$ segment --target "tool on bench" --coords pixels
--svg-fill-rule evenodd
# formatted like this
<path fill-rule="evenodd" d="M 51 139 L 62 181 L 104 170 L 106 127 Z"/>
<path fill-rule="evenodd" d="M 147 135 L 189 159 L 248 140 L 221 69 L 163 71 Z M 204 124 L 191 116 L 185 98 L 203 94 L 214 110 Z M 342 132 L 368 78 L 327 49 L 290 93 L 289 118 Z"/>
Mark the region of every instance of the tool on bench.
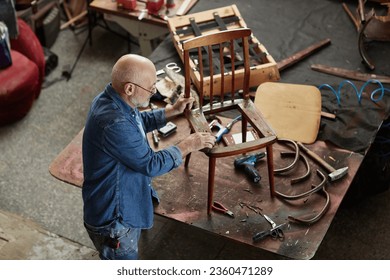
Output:
<path fill-rule="evenodd" d="M 219 128 L 218 129 L 218 131 L 216 135 L 215 134 L 216 139 L 216 143 L 219 143 L 222 139 L 223 135 L 228 133 L 231 129 L 234 124 L 240 120 L 241 120 L 242 116 L 240 115 L 239 115 L 224 127 L 224 126 L 221 125 L 217 119 L 214 119 L 209 125 L 210 129 L 212 129 L 215 127 Z"/>
<path fill-rule="evenodd" d="M 334 181 L 339 179 L 346 175 L 348 172 L 348 167 L 344 167 L 336 170 L 336 169 L 329 164 L 323 159 L 315 153 L 299 142 L 297 142 L 298 146 L 310 157 L 314 160 L 329 172 L 328 177 L 330 181 Z"/>
<path fill-rule="evenodd" d="M 222 204 L 220 202 L 214 201 L 212 205 L 212 210 L 219 212 L 220 212 L 229 216 L 233 218 L 234 218 L 234 216 L 233 212 L 229 210 Z"/>
<path fill-rule="evenodd" d="M 157 77 L 158 76 L 162 74 L 166 73 L 166 72 L 165 68 L 169 69 L 176 73 L 180 72 L 181 70 L 181 69 L 175 62 L 171 62 L 167 64 L 166 64 L 164 69 L 161 69 L 156 72 Z"/>
<path fill-rule="evenodd" d="M 274 240 L 278 239 L 281 241 L 283 241 L 285 236 L 284 235 L 283 229 L 281 228 L 288 224 L 287 223 L 283 223 L 279 225 L 276 224 L 271 218 L 264 214 L 262 216 L 269 222 L 272 228 L 268 230 L 262 231 L 255 234 L 252 238 L 253 241 L 255 242 L 259 241 L 268 236 L 271 236 Z"/>
<path fill-rule="evenodd" d="M 167 67 L 166 66 L 164 70 L 169 79 L 171 79 L 176 85 L 177 88 L 181 88 L 179 89 L 182 90 L 185 88 L 185 80 L 184 76 L 183 76 L 172 69 Z M 195 100 L 193 106 L 193 108 L 198 108 L 200 103 L 198 94 L 195 90 L 191 88 L 190 91 L 191 95 Z"/>
<path fill-rule="evenodd" d="M 236 169 L 244 168 L 244 171 L 254 183 L 258 183 L 261 179 L 261 177 L 257 170 L 256 171 L 255 165 L 259 160 L 265 157 L 266 153 L 264 152 L 260 152 L 258 153 L 241 157 L 235 159 L 234 161 L 234 165 Z"/>
<path fill-rule="evenodd" d="M 158 139 L 157 131 L 155 130 L 153 130 L 152 133 L 153 142 L 155 146 L 158 146 L 159 142 L 159 137 Z M 149 103 L 151 110 L 158 109 L 158 107 L 152 103 L 150 101 L 150 105 Z"/>

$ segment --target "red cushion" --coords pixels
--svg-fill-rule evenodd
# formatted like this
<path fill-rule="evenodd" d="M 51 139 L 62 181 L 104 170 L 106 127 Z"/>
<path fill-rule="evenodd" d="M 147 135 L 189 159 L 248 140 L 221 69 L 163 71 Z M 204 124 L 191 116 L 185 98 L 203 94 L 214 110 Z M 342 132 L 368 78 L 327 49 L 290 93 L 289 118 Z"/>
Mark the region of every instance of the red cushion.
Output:
<path fill-rule="evenodd" d="M 11 49 L 18 51 L 37 64 L 39 71 L 39 86 L 41 86 L 45 76 L 45 61 L 44 52 L 39 40 L 28 24 L 21 19 L 18 19 L 19 37 L 16 39 L 11 40 Z M 36 97 L 38 97 L 40 91 L 39 91 Z"/>
<path fill-rule="evenodd" d="M 12 65 L 6 69 L 0 70 L 0 126 L 20 119 L 26 115 L 30 109 L 36 97 L 40 92 L 39 77 L 39 71 L 37 65 L 22 54 L 11 49 Z"/>

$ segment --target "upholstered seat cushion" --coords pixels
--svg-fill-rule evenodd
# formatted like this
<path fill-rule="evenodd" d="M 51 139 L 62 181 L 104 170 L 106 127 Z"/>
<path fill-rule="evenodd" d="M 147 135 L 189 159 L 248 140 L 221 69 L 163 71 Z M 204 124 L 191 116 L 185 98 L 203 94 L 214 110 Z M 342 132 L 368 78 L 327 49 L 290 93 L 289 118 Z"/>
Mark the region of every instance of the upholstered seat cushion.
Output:
<path fill-rule="evenodd" d="M 38 67 L 39 71 L 39 77 L 38 81 L 40 86 L 41 86 L 45 77 L 45 61 L 44 52 L 42 46 L 39 41 L 39 40 L 31 28 L 27 23 L 20 19 L 18 19 L 19 36 L 15 39 L 11 39 L 11 49 L 15 50 L 19 52 L 35 63 Z M 40 92 L 39 90 L 36 96 L 37 98 Z"/>
<path fill-rule="evenodd" d="M 40 90 L 39 77 L 40 73 L 37 65 L 25 56 L 17 51 L 11 49 L 12 65 L 6 69 L 0 70 L 0 125 L 2 125 L 16 121 L 24 117 L 30 109 L 35 99 L 39 94 Z"/>

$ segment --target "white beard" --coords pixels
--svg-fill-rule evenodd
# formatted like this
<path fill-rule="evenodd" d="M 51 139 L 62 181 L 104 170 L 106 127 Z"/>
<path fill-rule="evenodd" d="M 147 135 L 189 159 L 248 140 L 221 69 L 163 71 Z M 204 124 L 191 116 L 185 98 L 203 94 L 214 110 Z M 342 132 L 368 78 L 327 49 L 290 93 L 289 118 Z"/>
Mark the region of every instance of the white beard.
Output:
<path fill-rule="evenodd" d="M 131 98 L 131 103 L 133 103 L 135 107 L 140 108 L 138 107 L 144 108 L 148 107 L 150 102 L 150 100 L 149 98 L 146 102 L 140 103 L 136 97 Z"/>

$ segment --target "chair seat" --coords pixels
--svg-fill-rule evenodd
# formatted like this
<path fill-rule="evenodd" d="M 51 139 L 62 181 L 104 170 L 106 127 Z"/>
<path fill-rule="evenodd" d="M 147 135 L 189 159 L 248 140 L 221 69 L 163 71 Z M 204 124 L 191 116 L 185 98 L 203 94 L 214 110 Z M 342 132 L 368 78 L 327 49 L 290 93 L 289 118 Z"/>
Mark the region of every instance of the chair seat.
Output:
<path fill-rule="evenodd" d="M 211 132 L 205 115 L 212 109 L 213 113 L 220 111 L 223 112 L 231 110 L 237 110 L 243 114 L 246 120 L 248 119 L 256 133 L 262 137 L 255 140 L 241 143 L 230 146 L 217 145 L 206 152 L 207 156 L 216 158 L 236 155 L 242 153 L 247 153 L 261 149 L 277 141 L 276 134 L 264 120 L 264 119 L 251 100 L 236 99 L 233 101 L 226 101 L 222 103 L 217 103 L 211 107 L 209 104 L 202 107 L 202 111 L 199 108 L 191 110 L 191 114 L 186 118 L 188 118 L 193 130 L 199 132 Z"/>
<path fill-rule="evenodd" d="M 217 158 L 222 157 L 227 157 L 227 156 L 240 154 L 240 150 L 243 155 L 244 153 L 248 153 L 259 150 L 267 146 L 276 142 L 278 137 L 274 136 L 268 136 L 270 137 L 265 137 L 253 140 L 253 141 L 246 142 L 237 144 L 230 146 L 216 146 L 206 153 L 209 157 L 213 157 Z"/>
<path fill-rule="evenodd" d="M 11 55 L 13 64 L 7 68 L 0 71 L 0 125 L 4 125 L 18 120 L 22 118 L 27 114 L 40 90 L 39 81 L 39 71 L 37 65 L 22 54 L 15 50 L 11 50 Z"/>

